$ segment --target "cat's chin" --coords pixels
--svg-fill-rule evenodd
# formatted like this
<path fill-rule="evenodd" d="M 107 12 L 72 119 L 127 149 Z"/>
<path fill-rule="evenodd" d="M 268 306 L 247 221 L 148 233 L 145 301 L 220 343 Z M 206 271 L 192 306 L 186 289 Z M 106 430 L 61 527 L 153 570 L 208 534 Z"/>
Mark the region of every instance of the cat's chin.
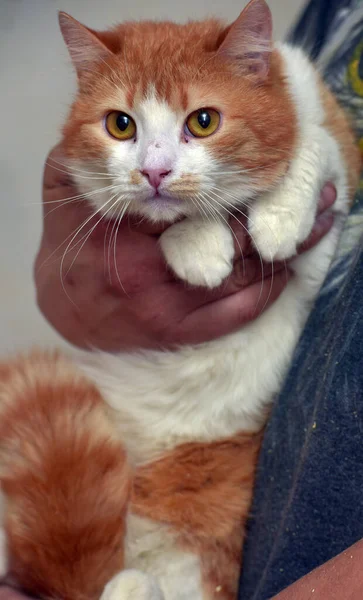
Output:
<path fill-rule="evenodd" d="M 188 204 L 183 200 L 177 198 L 159 195 L 145 199 L 140 203 L 138 203 L 137 212 L 152 222 L 164 222 L 171 223 L 187 216 L 191 216 L 191 212 Z"/>

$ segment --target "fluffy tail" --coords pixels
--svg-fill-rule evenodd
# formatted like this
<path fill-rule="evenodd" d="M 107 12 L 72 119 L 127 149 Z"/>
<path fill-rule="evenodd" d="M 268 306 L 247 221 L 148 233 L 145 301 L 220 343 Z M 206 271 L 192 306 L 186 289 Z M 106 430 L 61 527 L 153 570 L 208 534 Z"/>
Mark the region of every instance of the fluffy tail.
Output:
<path fill-rule="evenodd" d="M 35 595 L 72 600 L 90 600 L 98 598 L 108 580 L 123 568 L 125 519 L 130 486 L 130 475 L 124 449 L 117 439 L 106 413 L 106 407 L 98 390 L 63 358 L 54 354 L 35 353 L 27 357 L 0 364 L 0 481 L 5 500 L 4 525 L 7 540 L 8 570 L 11 579 L 26 591 Z"/>

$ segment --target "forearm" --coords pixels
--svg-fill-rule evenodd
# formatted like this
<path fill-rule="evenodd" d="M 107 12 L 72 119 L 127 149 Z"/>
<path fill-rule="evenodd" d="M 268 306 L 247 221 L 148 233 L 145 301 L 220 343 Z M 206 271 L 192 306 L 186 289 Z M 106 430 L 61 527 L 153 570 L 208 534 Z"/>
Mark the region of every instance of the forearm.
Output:
<path fill-rule="evenodd" d="M 363 596 L 363 539 L 359 542 L 344 552 L 310 573 L 276 596 L 271 600 L 362 600 Z"/>

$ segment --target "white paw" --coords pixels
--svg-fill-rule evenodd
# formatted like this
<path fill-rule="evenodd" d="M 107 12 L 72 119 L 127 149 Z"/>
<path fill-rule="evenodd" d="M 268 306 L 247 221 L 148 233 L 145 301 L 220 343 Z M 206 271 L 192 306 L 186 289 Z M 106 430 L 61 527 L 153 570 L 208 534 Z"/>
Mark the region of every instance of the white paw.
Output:
<path fill-rule="evenodd" d="M 156 581 L 149 575 L 137 570 L 130 569 L 121 572 L 112 579 L 105 587 L 100 600 L 164 600 L 163 595 Z"/>
<path fill-rule="evenodd" d="M 231 272 L 233 268 L 234 246 L 232 234 L 226 225 L 221 222 L 210 222 L 185 220 L 172 226 L 163 233 L 160 239 L 160 243 L 167 263 L 179 278 L 195 286 L 202 286 L 210 288 L 218 287 Z"/>
<path fill-rule="evenodd" d="M 291 202 L 291 208 L 271 206 L 267 200 L 253 207 L 249 219 L 248 228 L 254 245 L 265 261 L 283 260 L 295 256 L 298 245 L 306 239 L 311 231 L 315 217 L 313 210 L 308 214 L 303 214 L 295 208 L 297 204 L 292 197 Z"/>

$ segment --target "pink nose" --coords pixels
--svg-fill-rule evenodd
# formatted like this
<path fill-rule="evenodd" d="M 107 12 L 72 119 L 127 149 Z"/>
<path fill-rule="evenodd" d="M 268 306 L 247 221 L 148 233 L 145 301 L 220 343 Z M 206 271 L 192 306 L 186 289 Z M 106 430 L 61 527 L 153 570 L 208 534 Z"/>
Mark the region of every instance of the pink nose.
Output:
<path fill-rule="evenodd" d="M 151 169 L 145 169 L 140 172 L 148 179 L 148 180 L 151 186 L 152 186 L 156 189 L 158 188 L 164 178 L 171 173 L 171 170 L 159 169 L 155 169 L 149 168 Z"/>

